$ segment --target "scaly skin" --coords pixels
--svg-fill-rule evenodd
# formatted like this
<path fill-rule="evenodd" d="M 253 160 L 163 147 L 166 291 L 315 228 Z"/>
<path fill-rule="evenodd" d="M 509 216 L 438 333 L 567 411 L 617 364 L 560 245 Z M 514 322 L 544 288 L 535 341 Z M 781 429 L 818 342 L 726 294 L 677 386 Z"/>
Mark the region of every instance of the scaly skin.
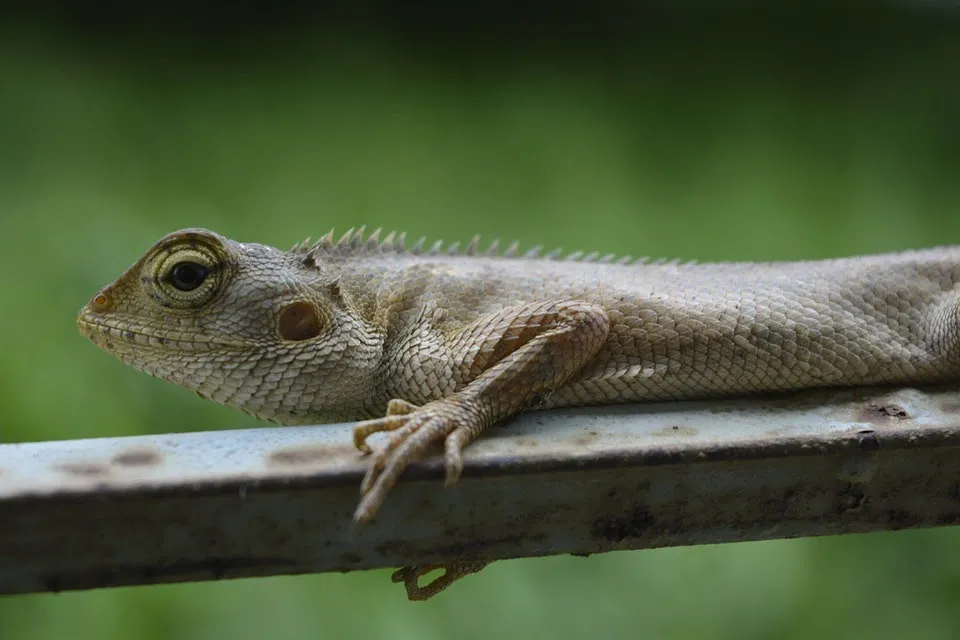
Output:
<path fill-rule="evenodd" d="M 391 431 L 386 445 L 373 455 L 354 518 L 360 524 L 373 518 L 405 467 L 439 441 L 445 444 L 446 484 L 455 483 L 462 469 L 461 450 L 490 426 L 526 409 L 701 398 L 828 386 L 932 383 L 960 378 L 960 246 L 817 262 L 687 264 L 613 262 L 609 257 L 517 257 L 515 248 L 476 256 L 476 240 L 463 252 L 403 248 L 402 236 L 362 238 L 362 229 L 334 242 L 332 232 L 311 247 L 305 242 L 286 252 L 262 245 L 238 243 L 206 230 L 192 229 L 166 235 L 117 280 L 95 295 L 78 317 L 79 329 L 96 344 L 136 368 L 263 419 L 288 424 L 359 420 L 353 439 L 363 452 L 370 433 Z M 478 570 L 483 562 L 448 566 L 446 575 L 424 588 L 416 580 L 433 567 L 404 568 L 393 577 L 405 583 L 412 600 L 431 596 L 462 575 Z"/>

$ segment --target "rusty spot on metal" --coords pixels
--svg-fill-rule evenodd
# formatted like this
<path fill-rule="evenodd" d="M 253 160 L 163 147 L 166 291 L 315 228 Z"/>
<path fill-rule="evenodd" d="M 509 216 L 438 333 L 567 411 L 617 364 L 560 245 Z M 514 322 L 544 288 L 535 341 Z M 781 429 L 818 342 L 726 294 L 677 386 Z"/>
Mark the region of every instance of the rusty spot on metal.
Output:
<path fill-rule="evenodd" d="M 870 403 L 867 408 L 866 416 L 867 420 L 874 419 L 877 417 L 894 418 L 899 420 L 909 418 L 909 414 L 902 406 L 891 403 Z"/>
<path fill-rule="evenodd" d="M 854 484 L 850 484 L 838 494 L 838 513 L 857 513 L 861 511 L 866 502 L 867 498 L 865 492 L 858 486 Z"/>
<path fill-rule="evenodd" d="M 332 460 L 349 451 L 359 452 L 351 447 L 307 446 L 279 449 L 268 454 L 267 458 L 269 464 L 290 465 L 309 465 Z"/>
<path fill-rule="evenodd" d="M 655 520 L 649 509 L 644 505 L 638 505 L 632 511 L 619 517 L 611 518 L 600 518 L 593 523 L 592 531 L 593 537 L 609 543 L 616 543 L 628 538 L 640 537 L 654 524 Z"/>
<path fill-rule="evenodd" d="M 91 477 L 105 475 L 109 474 L 109 469 L 104 465 L 97 463 L 68 463 L 60 463 L 54 467 L 58 470 L 72 475 Z"/>
<path fill-rule="evenodd" d="M 692 437 L 697 435 L 701 432 L 699 429 L 677 425 L 673 425 L 654 432 L 651 434 L 656 437 L 666 437 L 677 436 Z"/>
<path fill-rule="evenodd" d="M 922 518 L 903 509 L 889 509 L 886 514 L 887 518 L 888 528 L 892 530 L 897 530 L 914 526 L 922 522 Z"/>
<path fill-rule="evenodd" d="M 270 463 L 289 465 L 297 465 L 310 464 L 320 462 L 329 457 L 329 455 L 324 448 L 316 447 L 311 448 L 303 448 L 289 449 L 272 452 L 269 456 Z"/>
<path fill-rule="evenodd" d="M 348 565 L 357 564 L 363 562 L 363 557 L 359 554 L 355 552 L 349 551 L 351 552 L 346 552 L 340 555 L 340 560 L 344 565 Z"/>
<path fill-rule="evenodd" d="M 118 454 L 111 460 L 115 464 L 123 466 L 150 466 L 158 464 L 162 458 L 160 454 L 152 449 L 131 449 Z"/>
<path fill-rule="evenodd" d="M 960 413 L 960 402 L 951 402 L 953 401 L 940 404 L 940 410 L 946 413 Z"/>

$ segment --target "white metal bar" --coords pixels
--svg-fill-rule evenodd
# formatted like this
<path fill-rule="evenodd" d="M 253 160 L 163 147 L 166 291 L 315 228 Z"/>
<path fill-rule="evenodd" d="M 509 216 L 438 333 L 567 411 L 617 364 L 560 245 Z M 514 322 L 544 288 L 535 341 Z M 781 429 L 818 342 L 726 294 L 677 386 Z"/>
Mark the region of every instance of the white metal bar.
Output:
<path fill-rule="evenodd" d="M 486 435 L 466 450 L 464 475 L 456 487 L 443 490 L 440 455 L 410 467 L 375 521 L 355 531 L 349 524 L 366 460 L 351 446 L 350 425 L 275 428 L 136 437 L 0 445 L 0 594 L 326 571 L 340 571 L 469 559 L 489 559 L 603 551 L 960 524 L 960 391 L 890 389 L 805 393 L 761 399 L 532 412 Z"/>

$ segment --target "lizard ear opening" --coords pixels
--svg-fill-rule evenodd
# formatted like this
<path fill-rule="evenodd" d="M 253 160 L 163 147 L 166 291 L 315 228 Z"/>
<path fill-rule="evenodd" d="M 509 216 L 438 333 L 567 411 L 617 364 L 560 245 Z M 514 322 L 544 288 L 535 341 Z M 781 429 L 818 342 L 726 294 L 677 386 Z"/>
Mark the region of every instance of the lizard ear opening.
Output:
<path fill-rule="evenodd" d="M 288 305 L 281 310 L 278 321 L 278 332 L 282 339 L 289 341 L 302 341 L 317 337 L 321 332 L 321 322 L 313 305 L 305 301 L 299 301 Z"/>

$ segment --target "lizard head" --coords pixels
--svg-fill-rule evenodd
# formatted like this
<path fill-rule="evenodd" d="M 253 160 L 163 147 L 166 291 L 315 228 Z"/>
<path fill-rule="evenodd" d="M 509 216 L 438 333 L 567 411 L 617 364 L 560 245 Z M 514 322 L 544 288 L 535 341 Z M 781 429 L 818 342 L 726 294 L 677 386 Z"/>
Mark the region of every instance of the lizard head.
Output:
<path fill-rule="evenodd" d="M 80 331 L 95 344 L 136 369 L 187 388 L 219 403 L 233 406 L 258 417 L 279 422 L 294 423 L 348 418 L 341 409 L 368 390 L 378 356 L 379 340 L 341 290 L 337 280 L 296 255 L 263 245 L 238 243 L 204 229 L 189 229 L 171 233 L 156 243 L 119 278 L 99 291 L 81 310 L 76 321 Z"/>

